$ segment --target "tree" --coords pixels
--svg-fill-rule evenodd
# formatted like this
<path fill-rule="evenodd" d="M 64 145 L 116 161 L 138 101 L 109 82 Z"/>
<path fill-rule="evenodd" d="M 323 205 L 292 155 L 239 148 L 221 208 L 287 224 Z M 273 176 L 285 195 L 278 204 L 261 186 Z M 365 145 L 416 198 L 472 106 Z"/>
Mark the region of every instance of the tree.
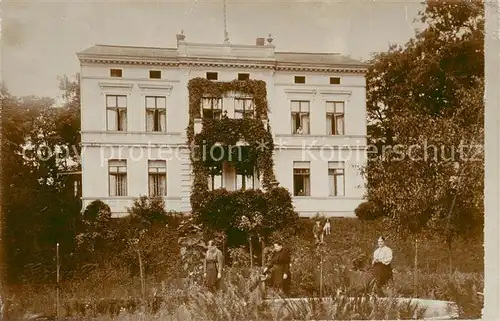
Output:
<path fill-rule="evenodd" d="M 367 199 L 370 205 L 363 204 L 364 210 L 358 209 L 358 213 L 369 211 L 372 216 L 384 215 L 386 220 L 398 233 L 409 232 L 416 236 L 427 231 L 438 232 L 446 238 L 450 249 L 450 263 L 452 239 L 455 235 L 476 231 L 483 225 L 483 211 L 483 121 L 484 63 L 483 59 L 484 27 L 484 11 L 482 1 L 428 1 L 425 9 L 420 16 L 421 21 L 427 23 L 427 28 L 419 33 L 404 46 L 392 46 L 388 52 L 375 55 L 367 75 L 367 106 L 370 124 L 368 128 L 369 142 L 378 148 L 372 152 L 365 171 L 368 181 Z"/>
<path fill-rule="evenodd" d="M 79 121 L 73 120 L 79 117 L 79 104 L 73 108 L 66 107 L 58 108 L 54 106 L 54 100 L 50 98 L 30 96 L 18 98 L 10 95 L 5 87 L 2 87 L 2 160 L 3 178 L 2 182 L 5 193 L 9 195 L 2 204 L 6 221 L 7 249 L 5 258 L 9 265 L 18 267 L 33 263 L 46 269 L 43 276 L 39 275 L 34 278 L 43 282 L 43 278 L 52 277 L 48 271 L 52 262 L 55 243 L 60 242 L 63 255 L 70 254 L 73 248 L 75 222 L 80 209 L 75 199 L 68 199 L 62 191 L 64 184 L 64 177 L 59 174 L 69 168 L 64 151 L 79 142 Z M 10 280 L 17 279 L 23 272 L 23 268 L 9 269 Z M 75 95 L 69 95 L 73 106 L 77 100 Z M 74 85 L 71 90 L 77 92 Z M 68 128 L 67 123 L 73 124 Z M 74 155 L 79 154 L 78 150 Z"/>

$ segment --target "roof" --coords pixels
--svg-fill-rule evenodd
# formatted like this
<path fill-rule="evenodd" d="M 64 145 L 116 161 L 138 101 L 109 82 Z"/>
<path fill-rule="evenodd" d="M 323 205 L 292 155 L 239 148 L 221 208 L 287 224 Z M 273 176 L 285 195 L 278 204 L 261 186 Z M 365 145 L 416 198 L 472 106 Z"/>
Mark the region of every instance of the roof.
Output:
<path fill-rule="evenodd" d="M 134 57 L 155 58 L 159 58 L 168 57 L 173 58 L 178 56 L 177 48 L 170 48 L 148 47 L 125 46 L 111 45 L 105 45 L 97 44 L 80 52 L 79 54 L 84 55 L 106 56 L 127 57 Z"/>
<path fill-rule="evenodd" d="M 80 60 L 85 59 L 98 60 L 102 59 L 133 60 L 138 60 L 142 59 L 147 60 L 177 62 L 183 59 L 187 59 L 194 61 L 201 59 L 206 60 L 207 58 L 211 60 L 224 61 L 245 60 L 252 59 L 256 61 L 264 60 L 268 63 L 274 61 L 278 67 L 282 66 L 317 67 L 331 68 L 336 67 L 346 68 L 365 69 L 368 65 L 365 63 L 337 53 L 318 53 L 296 52 L 274 52 L 274 56 L 267 56 L 265 60 L 261 57 L 238 57 L 237 55 L 216 57 L 211 58 L 190 54 L 188 57 L 180 55 L 177 48 L 144 47 L 111 45 L 105 45 L 97 44 L 77 54 Z M 256 49 L 264 49 L 268 51 L 269 47 L 263 46 L 255 46 Z M 239 46 L 235 44 L 235 49 Z M 219 45 L 212 45 L 215 47 Z M 249 46 L 243 46 L 248 48 Z"/>
<path fill-rule="evenodd" d="M 300 63 L 332 65 L 345 65 L 362 66 L 366 65 L 366 64 L 358 60 L 353 59 L 347 56 L 342 55 L 338 53 L 310 53 L 288 52 L 275 52 L 276 61 L 279 63 Z"/>

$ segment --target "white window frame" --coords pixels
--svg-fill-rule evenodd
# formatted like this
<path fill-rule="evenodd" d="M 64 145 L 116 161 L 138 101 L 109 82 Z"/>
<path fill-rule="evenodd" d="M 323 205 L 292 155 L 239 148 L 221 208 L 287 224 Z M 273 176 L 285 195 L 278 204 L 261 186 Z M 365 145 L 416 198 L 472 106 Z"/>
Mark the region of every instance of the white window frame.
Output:
<path fill-rule="evenodd" d="M 294 161 L 293 166 L 293 195 L 296 197 L 310 197 L 311 195 L 311 181 L 310 162 L 308 161 Z M 303 176 L 307 177 L 308 182 L 307 186 L 303 187 L 305 189 L 302 189 L 303 195 L 299 195 L 299 192 L 297 192 L 296 187 L 296 176 Z M 305 184 L 303 183 L 303 185 L 307 185 Z"/>
<path fill-rule="evenodd" d="M 166 132 L 167 118 L 167 100 L 165 96 L 146 95 L 145 98 L 146 122 L 145 123 L 147 133 L 148 132 Z M 148 117 L 150 112 L 153 112 L 153 127 L 151 130 L 148 121 Z M 148 99 L 154 99 L 154 107 L 148 106 Z M 163 98 L 164 104 L 163 106 L 158 106 L 158 100 Z M 162 121 L 161 117 L 162 112 L 164 116 Z"/>
<path fill-rule="evenodd" d="M 224 188 L 224 178 L 225 178 L 223 165 L 221 163 L 221 166 L 215 166 L 209 169 L 209 175 L 207 183 L 208 185 L 208 189 L 211 191 L 216 190 L 214 189 Z M 216 181 L 220 176 L 220 187 L 216 187 Z M 216 169 L 220 169 L 220 175 L 215 175 L 214 173 Z"/>
<path fill-rule="evenodd" d="M 166 160 L 148 160 L 148 193 L 150 197 L 155 196 L 167 196 L 167 189 L 168 185 L 167 176 L 167 164 Z M 162 183 L 163 183 L 164 187 L 162 192 L 161 187 Z M 159 182 L 162 180 L 163 182 Z"/>
<path fill-rule="evenodd" d="M 110 197 L 128 196 L 128 184 L 127 165 L 127 161 L 118 159 L 109 159 L 108 162 L 108 193 Z M 114 190 L 113 194 L 111 189 L 112 185 L 115 185 Z M 113 175 L 115 179 L 113 184 L 112 180 Z M 124 186 L 119 186 L 120 184 L 124 184 Z"/>
<path fill-rule="evenodd" d="M 345 162 L 336 162 L 330 161 L 332 162 L 328 162 L 328 169 L 329 191 L 329 196 L 334 197 L 341 197 L 345 196 Z M 341 181 L 341 186 L 342 190 L 339 191 L 339 178 Z"/>
<path fill-rule="evenodd" d="M 326 101 L 326 127 L 327 125 L 326 131 L 327 136 L 338 136 L 345 135 L 345 101 Z M 342 125 L 341 126 L 341 130 L 339 130 L 338 121 L 341 121 Z M 331 122 L 329 125 L 329 118 L 331 118 Z M 341 109 L 343 111 L 338 111 Z"/>
<path fill-rule="evenodd" d="M 254 118 L 255 114 L 255 106 L 254 99 L 250 97 L 246 97 L 242 96 L 240 97 L 235 97 L 234 100 L 234 117 L 235 119 Z"/>
<path fill-rule="evenodd" d="M 294 99 L 290 101 L 291 111 L 291 130 L 293 135 L 297 135 L 298 128 L 301 127 L 302 131 L 301 135 L 309 135 L 311 126 L 310 122 L 311 118 L 310 113 L 311 100 Z M 303 115 L 307 117 L 308 126 L 306 131 L 304 131 L 304 124 L 302 123 L 302 119 Z M 298 103 L 298 111 L 294 110 L 294 104 Z M 296 124 L 297 116 L 299 120 L 299 124 Z M 308 106 L 306 107 L 302 107 L 303 104 Z"/>
<path fill-rule="evenodd" d="M 123 132 L 127 131 L 128 119 L 127 115 L 128 95 L 124 94 L 105 94 L 106 112 L 106 127 L 107 131 L 116 131 Z M 115 112 L 116 121 L 115 125 L 116 129 L 110 129 L 110 112 Z M 125 98 L 125 106 L 120 106 L 120 98 Z M 125 118 L 124 122 L 121 122 L 121 118 Z"/>
<path fill-rule="evenodd" d="M 223 97 L 202 97 L 200 104 L 201 114 L 201 118 L 214 119 L 221 119 L 223 114 Z M 205 110 L 210 110 L 211 114 L 212 112 L 212 117 L 205 117 Z M 216 116 L 214 118 L 214 111 L 216 112 Z"/>

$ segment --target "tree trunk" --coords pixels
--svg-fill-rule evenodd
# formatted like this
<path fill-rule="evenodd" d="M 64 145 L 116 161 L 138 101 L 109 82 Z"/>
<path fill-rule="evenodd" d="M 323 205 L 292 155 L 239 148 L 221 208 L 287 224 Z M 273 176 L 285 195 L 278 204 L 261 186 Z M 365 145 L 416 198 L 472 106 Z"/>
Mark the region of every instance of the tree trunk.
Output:
<path fill-rule="evenodd" d="M 266 262 L 265 253 L 265 245 L 264 238 L 262 237 L 260 238 L 261 250 L 261 266 L 264 267 Z"/>
<path fill-rule="evenodd" d="M 449 279 L 451 280 L 453 276 L 452 261 L 452 238 L 450 237 L 449 236 L 447 241 L 448 249 L 448 256 L 449 274 Z"/>
<path fill-rule="evenodd" d="M 418 239 L 419 238 L 415 237 L 415 247 L 414 266 L 414 296 L 417 297 L 418 297 Z"/>
<path fill-rule="evenodd" d="M 249 236 L 249 243 L 250 259 L 250 267 L 253 268 L 253 249 L 252 240 L 252 236 Z"/>

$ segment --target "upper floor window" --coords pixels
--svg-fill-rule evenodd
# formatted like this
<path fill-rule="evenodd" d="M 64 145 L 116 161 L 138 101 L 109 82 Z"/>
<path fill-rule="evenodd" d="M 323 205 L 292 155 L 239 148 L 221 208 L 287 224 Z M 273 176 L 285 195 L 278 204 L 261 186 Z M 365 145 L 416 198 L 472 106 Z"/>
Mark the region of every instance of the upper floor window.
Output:
<path fill-rule="evenodd" d="M 221 119 L 222 117 L 222 98 L 220 97 L 204 97 L 201 102 L 202 106 L 202 116 L 203 118 L 214 119 Z"/>
<path fill-rule="evenodd" d="M 166 160 L 148 160 L 148 171 L 149 193 L 150 196 L 163 196 L 167 195 L 167 189 L 166 182 L 167 184 L 166 164 Z"/>
<path fill-rule="evenodd" d="M 310 162 L 306 161 L 302 162 L 294 162 L 293 167 L 294 196 L 310 196 Z"/>
<path fill-rule="evenodd" d="M 254 116 L 254 102 L 252 98 L 251 98 L 237 97 L 239 98 L 235 98 L 234 116 L 236 119 L 247 118 L 253 118 Z"/>
<path fill-rule="evenodd" d="M 216 72 L 207 72 L 206 74 L 206 78 L 209 80 L 218 80 L 218 73 Z"/>
<path fill-rule="evenodd" d="M 292 128 L 292 134 L 309 134 L 309 117 L 310 101 L 291 101 L 291 106 Z"/>
<path fill-rule="evenodd" d="M 248 73 L 238 73 L 238 80 L 242 81 L 249 80 L 250 76 Z"/>
<path fill-rule="evenodd" d="M 127 196 L 127 164 L 126 160 L 108 160 L 109 182 L 109 196 Z"/>
<path fill-rule="evenodd" d="M 122 69 L 110 69 L 110 77 L 122 77 Z"/>
<path fill-rule="evenodd" d="M 166 97 L 147 96 L 146 99 L 146 130 L 149 132 L 166 132 Z"/>
<path fill-rule="evenodd" d="M 306 82 L 306 77 L 304 76 L 295 76 L 294 79 L 294 83 L 299 84 L 305 84 Z"/>
<path fill-rule="evenodd" d="M 329 193 L 330 196 L 344 196 L 345 192 L 344 187 L 345 179 L 345 175 L 344 162 L 328 162 L 328 172 L 330 192 Z"/>
<path fill-rule="evenodd" d="M 327 130 L 326 128 L 327 135 L 344 135 L 344 102 L 330 101 L 326 103 L 326 112 Z"/>
<path fill-rule="evenodd" d="M 123 95 L 107 95 L 106 98 L 107 120 L 107 130 L 112 131 L 127 131 L 127 96 Z"/>
<path fill-rule="evenodd" d="M 335 85 L 341 84 L 340 83 L 340 79 L 341 81 L 340 77 L 330 77 L 330 84 Z"/>
<path fill-rule="evenodd" d="M 161 79 L 161 71 L 159 70 L 150 70 L 149 73 L 149 78 L 152 79 Z"/>

